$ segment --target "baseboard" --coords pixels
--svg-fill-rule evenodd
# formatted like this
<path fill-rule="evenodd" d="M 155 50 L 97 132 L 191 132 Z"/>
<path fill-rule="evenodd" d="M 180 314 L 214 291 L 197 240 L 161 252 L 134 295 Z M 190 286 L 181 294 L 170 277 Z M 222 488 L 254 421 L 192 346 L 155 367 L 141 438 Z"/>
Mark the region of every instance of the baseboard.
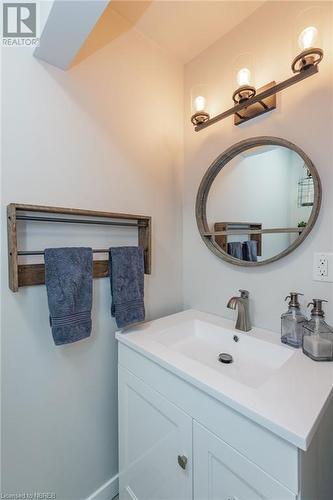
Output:
<path fill-rule="evenodd" d="M 118 474 L 117 474 L 106 482 L 86 499 L 87 500 L 111 500 L 117 495 L 119 491 L 119 487 Z"/>

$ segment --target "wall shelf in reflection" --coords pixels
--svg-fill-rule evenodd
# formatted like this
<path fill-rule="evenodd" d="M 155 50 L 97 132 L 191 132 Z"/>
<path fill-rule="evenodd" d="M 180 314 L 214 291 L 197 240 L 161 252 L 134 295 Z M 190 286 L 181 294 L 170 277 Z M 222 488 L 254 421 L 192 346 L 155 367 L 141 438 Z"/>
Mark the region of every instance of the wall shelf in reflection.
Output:
<path fill-rule="evenodd" d="M 306 228 L 302 227 L 296 227 L 294 228 L 274 228 L 270 229 L 252 230 L 246 230 L 246 234 L 264 234 L 287 233 L 300 233 Z M 240 230 L 235 230 L 218 231 L 212 232 L 203 232 L 203 236 L 209 237 L 213 237 L 223 235 L 244 235 L 244 229 Z"/>

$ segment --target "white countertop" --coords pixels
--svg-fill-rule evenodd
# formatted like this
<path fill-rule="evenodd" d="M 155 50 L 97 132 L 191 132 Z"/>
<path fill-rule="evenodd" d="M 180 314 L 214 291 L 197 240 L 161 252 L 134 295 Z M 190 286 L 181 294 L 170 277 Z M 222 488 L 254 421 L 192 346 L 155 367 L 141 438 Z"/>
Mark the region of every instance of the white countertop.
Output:
<path fill-rule="evenodd" d="M 201 390 L 278 435 L 292 444 L 306 451 L 332 394 L 333 384 L 333 362 L 315 362 L 303 354 L 301 349 L 296 350 L 280 344 L 280 334 L 257 328 L 253 328 L 248 334 L 234 329 L 234 322 L 217 316 L 194 310 L 189 310 L 129 328 L 124 332 L 117 332 L 116 337 L 118 341 L 135 350 Z M 250 387 L 219 373 L 207 366 L 167 347 L 155 340 L 160 333 L 190 320 L 201 320 L 231 330 L 241 338 L 247 336 L 280 346 L 284 349 L 292 350 L 292 354 L 282 367 L 269 376 L 266 382 L 258 387 Z"/>

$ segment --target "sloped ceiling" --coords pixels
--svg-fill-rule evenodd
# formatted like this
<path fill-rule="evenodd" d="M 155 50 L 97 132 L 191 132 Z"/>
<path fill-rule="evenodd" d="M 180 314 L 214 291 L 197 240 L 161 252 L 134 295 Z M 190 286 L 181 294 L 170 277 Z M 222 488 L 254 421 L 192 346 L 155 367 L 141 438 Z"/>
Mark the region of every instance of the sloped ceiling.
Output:
<path fill-rule="evenodd" d="M 130 29 L 137 29 L 185 64 L 249 16 L 264 3 L 264 0 L 251 1 L 194 0 L 112 0 L 108 2 L 104 0 L 55 0 L 41 37 L 40 47 L 35 50 L 35 56 L 62 69 L 67 69 L 77 64 Z"/>
<path fill-rule="evenodd" d="M 111 2 L 111 7 L 134 26 L 185 63 L 189 61 L 246 18 L 265 2 L 261 1 L 210 1 L 205 0 L 195 1 L 135 1 L 116 0 Z"/>

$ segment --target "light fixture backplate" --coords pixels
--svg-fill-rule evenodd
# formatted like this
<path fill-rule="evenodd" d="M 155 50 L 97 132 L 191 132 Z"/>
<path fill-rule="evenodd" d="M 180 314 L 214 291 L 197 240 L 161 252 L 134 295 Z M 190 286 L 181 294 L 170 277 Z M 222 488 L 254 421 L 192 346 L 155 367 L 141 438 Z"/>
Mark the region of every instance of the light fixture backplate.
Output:
<path fill-rule="evenodd" d="M 258 116 L 276 109 L 276 93 L 258 102 L 250 105 L 250 106 L 243 109 L 238 113 L 234 113 L 234 124 L 238 125 Z M 257 94 L 259 94 L 265 90 L 275 86 L 277 82 L 273 81 L 258 89 L 257 90 Z"/>

